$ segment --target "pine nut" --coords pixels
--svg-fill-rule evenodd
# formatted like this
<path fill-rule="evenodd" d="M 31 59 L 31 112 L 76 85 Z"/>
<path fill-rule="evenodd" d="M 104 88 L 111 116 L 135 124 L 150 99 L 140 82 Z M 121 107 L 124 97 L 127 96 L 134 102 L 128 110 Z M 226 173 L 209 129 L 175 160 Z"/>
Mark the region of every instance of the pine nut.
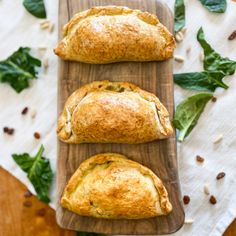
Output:
<path fill-rule="evenodd" d="M 184 62 L 184 58 L 182 56 L 176 55 L 175 57 L 174 55 L 174 59 L 176 62 L 183 63 Z"/>

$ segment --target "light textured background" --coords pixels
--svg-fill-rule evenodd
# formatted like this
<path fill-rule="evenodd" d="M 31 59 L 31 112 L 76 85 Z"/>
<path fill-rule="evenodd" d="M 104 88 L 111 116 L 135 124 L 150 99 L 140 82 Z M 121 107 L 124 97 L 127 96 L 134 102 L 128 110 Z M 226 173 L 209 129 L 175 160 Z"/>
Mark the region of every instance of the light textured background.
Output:
<path fill-rule="evenodd" d="M 236 127 L 235 122 L 236 114 L 235 103 L 236 75 L 224 79 L 230 88 L 226 91 L 218 88 L 214 95 L 218 98 L 216 103 L 209 103 L 201 117 L 197 126 L 183 143 L 178 145 L 179 173 L 183 195 L 190 195 L 191 201 L 189 205 L 185 207 L 186 219 L 194 219 L 193 225 L 186 225 L 175 235 L 191 235 L 212 236 L 221 235 L 236 215 L 236 176 L 235 172 L 236 166 Z M 0 60 L 4 59 L 21 46 L 28 46 L 34 49 L 33 53 L 43 59 L 49 58 L 49 68 L 46 74 L 41 69 L 39 79 L 32 81 L 30 88 L 18 94 L 6 84 L 0 84 L 0 129 L 5 126 L 14 127 L 16 131 L 14 136 L 9 136 L 0 131 L 0 164 L 27 185 L 32 192 L 34 191 L 26 176 L 14 162 L 11 157 L 12 153 L 28 152 L 32 154 L 36 153 L 41 143 L 45 146 L 45 156 L 49 158 L 54 172 L 56 175 L 56 137 L 55 133 L 57 108 L 57 59 L 52 52 L 57 40 L 57 29 L 51 34 L 46 30 L 41 30 L 39 26 L 40 21 L 26 12 L 22 5 L 22 1 L 8 0 L 1 0 L 0 5 Z M 199 27 L 203 26 L 207 39 L 214 48 L 224 56 L 236 60 L 236 40 L 232 41 L 227 40 L 228 35 L 236 28 L 236 3 L 229 1 L 227 12 L 223 14 L 217 14 L 209 13 L 197 0 L 186 0 L 187 33 L 183 42 L 179 44 L 175 54 L 183 56 L 186 61 L 181 64 L 174 61 L 174 72 L 200 71 L 202 67 L 199 57 L 201 49 L 196 39 L 196 34 Z M 48 17 L 53 23 L 57 23 L 58 2 L 46 0 L 46 5 Z M 203 183 L 209 183 L 210 192 L 216 196 L 218 202 L 214 206 L 208 203 L 208 197 L 203 192 Z M 190 91 L 183 90 L 176 86 L 175 91 L 176 105 L 185 97 L 191 95 Z M 51 194 L 52 206 L 55 206 L 56 197 L 54 180 Z M 213 144 L 213 139 L 219 134 L 223 134 L 224 138 L 220 144 Z M 195 155 L 201 155 L 205 157 L 204 165 L 195 162 Z M 227 174 L 223 180 L 216 181 L 215 177 L 221 170 Z M 32 134 L 36 131 L 40 132 L 42 137 L 39 141 L 35 140 Z M 37 48 L 44 45 L 48 49 L 44 54 L 38 52 Z M 20 114 L 25 106 L 29 107 L 29 112 L 25 117 Z M 31 110 L 36 110 L 37 114 L 35 119 L 30 118 Z M 167 4 L 173 9 L 174 0 L 166 0 Z M 187 57 L 186 50 L 190 46 L 191 52 Z"/>

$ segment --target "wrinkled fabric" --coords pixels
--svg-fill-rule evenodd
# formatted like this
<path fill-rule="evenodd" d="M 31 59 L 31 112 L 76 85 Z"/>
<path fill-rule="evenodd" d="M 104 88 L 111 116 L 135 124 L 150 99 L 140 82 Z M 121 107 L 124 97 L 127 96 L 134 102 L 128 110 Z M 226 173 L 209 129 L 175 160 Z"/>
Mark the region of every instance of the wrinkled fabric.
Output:
<path fill-rule="evenodd" d="M 15 135 L 9 136 L 0 132 L 0 165 L 2 166 L 19 179 L 34 193 L 35 192 L 26 175 L 14 162 L 11 156 L 12 153 L 28 152 L 34 156 L 42 143 L 45 147 L 44 156 L 50 159 L 55 178 L 56 172 L 57 146 L 56 132 L 57 106 L 57 72 L 58 60 L 52 51 L 57 41 L 58 1 L 45 1 L 49 20 L 57 25 L 53 33 L 40 29 L 40 20 L 30 15 L 23 7 L 21 1 L 3 0 L 0 4 L 0 52 L 0 60 L 4 59 L 21 46 L 28 46 L 33 49 L 32 54 L 44 60 L 49 59 L 49 67 L 46 74 L 42 68 L 37 80 L 32 80 L 30 88 L 18 94 L 8 84 L 0 84 L 0 129 L 6 126 L 15 128 Z M 183 195 L 189 195 L 191 199 L 190 203 L 185 207 L 186 219 L 193 219 L 195 223 L 186 225 L 174 235 L 214 236 L 221 235 L 236 215 L 236 182 L 235 178 L 236 160 L 236 127 L 235 122 L 236 112 L 235 105 L 236 75 L 226 77 L 225 81 L 229 86 L 229 90 L 217 89 L 215 93 L 217 99 L 215 103 L 209 102 L 197 125 L 184 142 L 178 145 L 179 176 Z M 187 30 L 183 42 L 179 43 L 175 53 L 185 58 L 184 63 L 174 62 L 174 73 L 202 71 L 202 63 L 200 59 L 201 48 L 196 39 L 198 29 L 203 26 L 207 41 L 211 44 L 213 48 L 223 56 L 236 60 L 236 40 L 228 41 L 228 37 L 236 28 L 236 3 L 229 1 L 226 13 L 222 14 L 216 14 L 208 12 L 199 1 L 189 0 L 186 4 L 186 22 Z M 194 93 L 175 86 L 175 99 L 176 105 L 186 97 Z M 212 206 L 209 202 L 209 196 L 204 194 L 203 187 L 205 183 L 209 184 L 210 193 L 217 197 L 217 204 Z M 51 206 L 55 209 L 56 201 L 56 188 L 54 180 L 51 192 Z M 196 155 L 202 155 L 205 159 L 203 164 L 196 163 Z M 217 181 L 215 176 L 222 171 L 226 173 L 225 178 Z M 217 144 L 212 143 L 219 134 L 223 134 L 223 140 Z M 30 109 L 27 115 L 22 116 L 21 112 L 25 106 Z M 36 140 L 33 136 L 34 132 L 38 132 L 42 135 L 40 140 Z M 173 11 L 174 0 L 167 0 L 166 2 Z M 38 51 L 38 47 L 47 47 L 46 53 Z M 31 113 L 36 110 L 36 117 L 32 120 Z M 190 53 L 186 55 L 186 48 L 191 47 Z"/>

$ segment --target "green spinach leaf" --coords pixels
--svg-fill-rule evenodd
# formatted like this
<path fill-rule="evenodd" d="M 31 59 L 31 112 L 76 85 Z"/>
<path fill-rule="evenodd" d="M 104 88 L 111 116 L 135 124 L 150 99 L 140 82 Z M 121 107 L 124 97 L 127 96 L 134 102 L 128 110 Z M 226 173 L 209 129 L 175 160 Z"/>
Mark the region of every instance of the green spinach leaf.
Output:
<path fill-rule="evenodd" d="M 177 106 L 173 121 L 173 124 L 179 131 L 178 141 L 182 142 L 186 136 L 190 133 L 197 123 L 197 122 L 207 103 L 213 96 L 211 93 L 200 93 L 187 98 Z"/>
<path fill-rule="evenodd" d="M 228 87 L 222 80 L 223 79 L 225 75 L 221 72 L 212 72 L 205 71 L 201 72 L 192 72 L 188 73 L 174 74 L 174 82 L 183 88 L 186 89 L 201 91 L 210 91 L 214 92 L 217 87 L 221 87 L 225 89 L 229 88 Z"/>
<path fill-rule="evenodd" d="M 174 18 L 175 22 L 174 29 L 175 33 L 176 33 L 182 29 L 185 25 L 185 9 L 184 0 L 176 0 L 175 3 L 174 12 L 175 10 L 175 20 Z"/>
<path fill-rule="evenodd" d="M 226 0 L 200 0 L 203 6 L 207 8 L 210 12 L 220 13 L 224 13 L 226 9 L 227 5 L 227 4 Z"/>
<path fill-rule="evenodd" d="M 41 65 L 41 61 L 36 58 L 32 57 L 29 53 L 30 52 L 30 48 L 24 48 L 20 47 L 20 48 L 4 61 L 0 61 L 0 82 L 5 83 L 9 83 L 14 90 L 19 93 L 20 92 L 24 89 L 28 87 L 29 87 L 29 80 L 36 78 L 37 74 L 35 67 L 40 67 Z"/>
<path fill-rule="evenodd" d="M 43 144 L 36 155 L 36 156 L 32 157 L 28 154 L 27 153 L 19 154 L 12 154 L 12 156 L 15 162 L 20 166 L 23 171 L 27 173 L 27 176 L 30 181 L 33 185 L 37 194 L 37 197 L 42 201 L 46 203 L 50 202 L 50 200 L 48 196 L 53 176 L 53 175 L 49 160 L 44 158 L 42 156 L 44 149 Z"/>
<path fill-rule="evenodd" d="M 198 30 L 197 38 L 200 44 L 204 51 L 204 69 L 208 71 L 220 71 L 226 75 L 230 75 L 234 73 L 236 68 L 236 61 L 233 61 L 227 58 L 223 58 L 219 53 L 215 52 L 215 51 L 208 43 L 205 38 L 204 32 L 202 28 L 202 27 Z"/>
<path fill-rule="evenodd" d="M 46 18 L 46 12 L 44 2 L 43 0 L 24 0 L 23 3 L 23 4 L 27 11 L 33 15 L 38 18 Z"/>

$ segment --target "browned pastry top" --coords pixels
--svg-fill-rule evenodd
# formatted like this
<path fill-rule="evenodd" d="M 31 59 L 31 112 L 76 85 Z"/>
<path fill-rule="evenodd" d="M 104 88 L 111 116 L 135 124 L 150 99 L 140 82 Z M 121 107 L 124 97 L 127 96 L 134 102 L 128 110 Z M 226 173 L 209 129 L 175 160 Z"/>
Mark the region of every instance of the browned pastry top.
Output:
<path fill-rule="evenodd" d="M 66 208 L 80 215 L 100 218 L 115 219 L 125 218 L 126 219 L 135 219 L 148 218 L 160 215 L 166 215 L 172 210 L 172 206 L 168 198 L 168 194 L 161 180 L 148 168 L 136 162 L 126 159 L 125 156 L 115 153 L 106 153 L 96 155 L 82 162 L 79 167 L 70 179 L 61 199 L 61 205 Z"/>
<path fill-rule="evenodd" d="M 148 142 L 157 139 L 161 139 L 169 137 L 173 132 L 169 118 L 168 112 L 155 95 L 141 89 L 133 84 L 125 82 L 96 81 L 86 85 L 77 90 L 68 98 L 63 111 L 59 118 L 57 132 L 60 139 L 65 142 L 70 143 L 128 143 L 132 144 Z"/>
<path fill-rule="evenodd" d="M 164 60 L 172 57 L 175 46 L 175 41 L 173 36 L 159 21 L 155 15 L 149 13 L 120 6 L 102 6 L 100 7 L 94 7 L 88 10 L 78 13 L 64 26 L 63 33 L 64 37 L 54 50 L 55 54 L 64 59 L 96 64 L 100 64 L 124 61 L 155 61 Z"/>

